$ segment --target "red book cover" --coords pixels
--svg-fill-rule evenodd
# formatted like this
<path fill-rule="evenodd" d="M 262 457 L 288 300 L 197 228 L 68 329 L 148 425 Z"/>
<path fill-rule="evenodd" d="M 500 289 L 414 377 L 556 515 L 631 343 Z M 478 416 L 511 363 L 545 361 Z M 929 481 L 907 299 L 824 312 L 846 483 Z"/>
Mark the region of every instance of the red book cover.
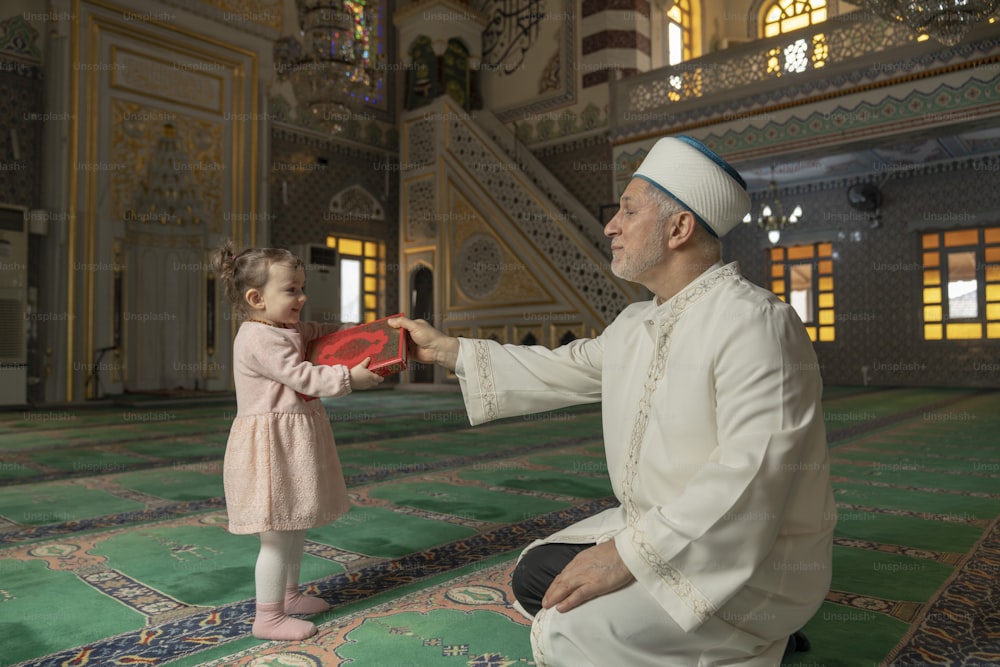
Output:
<path fill-rule="evenodd" d="M 407 345 L 408 333 L 405 329 L 395 329 L 386 324 L 386 319 L 403 315 L 398 314 L 327 334 L 310 342 L 306 351 L 306 359 L 316 365 L 342 365 L 352 368 L 368 357 L 372 358 L 367 368 L 373 372 L 384 377 L 405 370 L 408 365 Z"/>

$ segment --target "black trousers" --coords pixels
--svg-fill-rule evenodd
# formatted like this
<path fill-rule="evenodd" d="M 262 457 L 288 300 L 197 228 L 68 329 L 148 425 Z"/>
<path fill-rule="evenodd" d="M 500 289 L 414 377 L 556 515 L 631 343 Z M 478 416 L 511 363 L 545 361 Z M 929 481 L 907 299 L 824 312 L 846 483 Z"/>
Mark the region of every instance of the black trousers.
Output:
<path fill-rule="evenodd" d="M 512 589 L 517 600 L 528 613 L 534 615 L 541 610 L 543 597 L 554 579 L 578 553 L 595 545 L 591 543 L 581 544 L 552 543 L 540 545 L 525 553 L 512 573 Z"/>
<path fill-rule="evenodd" d="M 552 543 L 541 545 L 530 550 L 522 557 L 512 574 L 512 590 L 517 600 L 528 613 L 535 615 L 541 610 L 543 597 L 554 579 L 578 553 L 595 545 L 591 543 L 582 544 Z M 810 643 L 803 632 L 799 631 L 790 636 L 785 651 L 785 656 L 798 651 L 810 651 Z"/>

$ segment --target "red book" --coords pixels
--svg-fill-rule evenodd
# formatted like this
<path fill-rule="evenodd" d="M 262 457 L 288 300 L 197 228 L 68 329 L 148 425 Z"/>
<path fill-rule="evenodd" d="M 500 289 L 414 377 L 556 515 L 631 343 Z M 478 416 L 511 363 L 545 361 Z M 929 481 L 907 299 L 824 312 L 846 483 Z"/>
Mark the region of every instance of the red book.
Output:
<path fill-rule="evenodd" d="M 367 357 L 371 357 L 368 369 L 381 376 L 386 376 L 406 370 L 408 363 L 407 345 L 408 333 L 404 328 L 397 329 L 389 326 L 386 322 L 388 318 L 403 316 L 401 313 L 327 334 L 310 342 L 306 351 L 306 359 L 314 364 L 321 365 L 344 365 L 351 369 L 360 363 Z"/>

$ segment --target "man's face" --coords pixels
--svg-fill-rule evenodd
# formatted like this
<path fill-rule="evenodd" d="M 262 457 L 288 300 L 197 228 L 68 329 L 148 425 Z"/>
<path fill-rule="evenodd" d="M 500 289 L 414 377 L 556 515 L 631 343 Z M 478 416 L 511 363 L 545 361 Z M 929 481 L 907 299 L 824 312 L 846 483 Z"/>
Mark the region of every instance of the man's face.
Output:
<path fill-rule="evenodd" d="M 611 238 L 612 263 L 611 268 L 615 275 L 625 280 L 645 284 L 654 269 L 662 264 L 667 250 L 665 235 L 666 219 L 658 220 L 659 209 L 649 190 L 654 186 L 641 179 L 633 178 L 621 197 L 619 212 L 605 225 L 604 234 Z"/>

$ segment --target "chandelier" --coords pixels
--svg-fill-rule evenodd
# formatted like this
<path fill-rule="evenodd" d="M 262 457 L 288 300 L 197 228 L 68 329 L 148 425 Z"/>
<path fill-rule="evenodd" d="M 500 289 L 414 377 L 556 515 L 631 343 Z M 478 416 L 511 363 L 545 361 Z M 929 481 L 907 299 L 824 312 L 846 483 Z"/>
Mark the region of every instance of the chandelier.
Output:
<path fill-rule="evenodd" d="M 775 244 L 780 240 L 781 232 L 786 226 L 796 224 L 803 214 L 802 207 L 797 204 L 791 214 L 787 216 L 784 213 L 783 207 L 777 192 L 777 185 L 774 174 L 775 170 L 772 164 L 771 169 L 770 191 L 772 203 L 763 203 L 759 214 L 755 220 L 750 212 L 743 218 L 743 222 L 748 224 L 755 221 L 757 226 L 767 232 L 767 237 L 771 244 Z"/>
<path fill-rule="evenodd" d="M 865 0 L 866 7 L 884 19 L 903 23 L 919 35 L 927 35 L 948 46 L 953 46 L 959 43 L 974 26 L 985 21 L 992 23 L 998 20 L 998 11 L 1000 11 L 1000 0 Z"/>
<path fill-rule="evenodd" d="M 334 133 L 340 131 L 355 109 L 366 103 L 377 102 L 382 92 L 381 57 L 378 41 L 378 1 L 320 0 L 296 0 L 302 41 L 288 36 L 277 41 L 274 48 L 274 60 L 279 80 L 290 81 L 299 108 L 300 118 L 307 112 L 318 125 Z"/>

